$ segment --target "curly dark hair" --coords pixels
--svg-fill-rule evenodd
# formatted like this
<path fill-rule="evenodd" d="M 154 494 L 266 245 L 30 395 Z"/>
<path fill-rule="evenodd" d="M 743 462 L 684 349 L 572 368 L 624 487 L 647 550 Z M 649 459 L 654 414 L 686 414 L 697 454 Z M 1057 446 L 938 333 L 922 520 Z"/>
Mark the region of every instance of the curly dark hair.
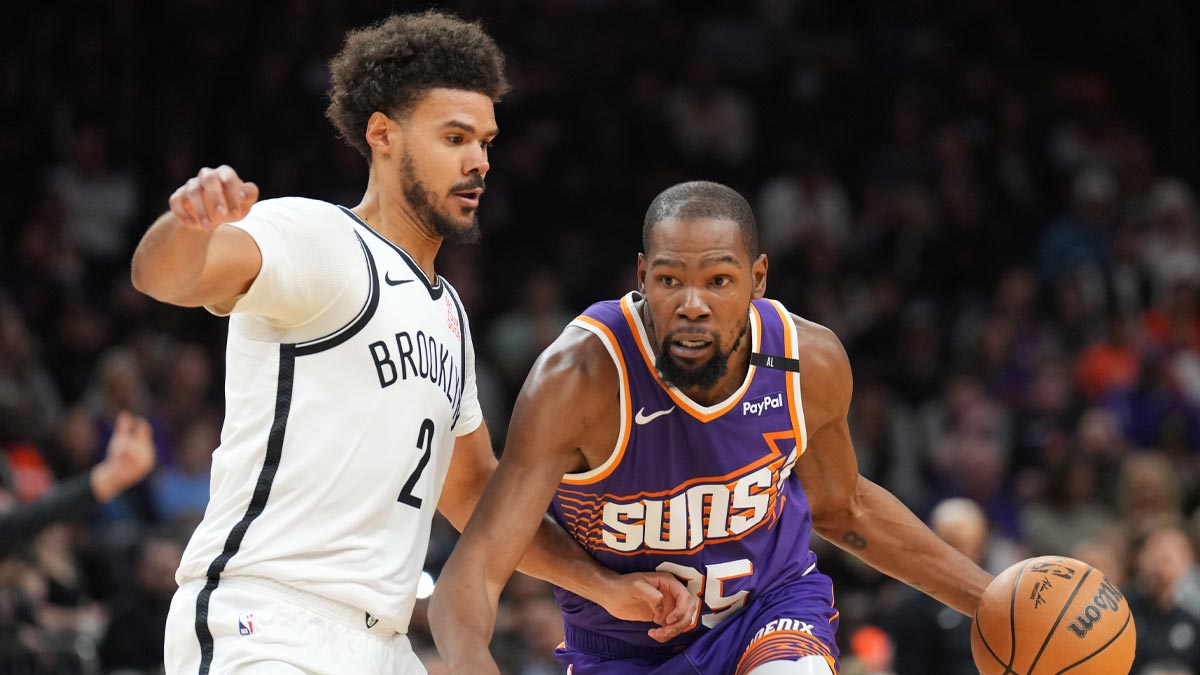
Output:
<path fill-rule="evenodd" d="M 478 23 L 470 23 L 442 13 L 428 11 L 423 13 L 394 15 L 374 25 L 348 33 L 342 49 L 330 62 L 331 85 L 326 116 L 336 128 L 340 136 L 369 159 L 370 149 L 363 136 L 368 118 L 378 110 L 396 118 L 407 115 L 428 89 L 447 88 L 479 92 L 497 101 L 511 88 L 504 74 L 505 59 L 498 47 Z"/>

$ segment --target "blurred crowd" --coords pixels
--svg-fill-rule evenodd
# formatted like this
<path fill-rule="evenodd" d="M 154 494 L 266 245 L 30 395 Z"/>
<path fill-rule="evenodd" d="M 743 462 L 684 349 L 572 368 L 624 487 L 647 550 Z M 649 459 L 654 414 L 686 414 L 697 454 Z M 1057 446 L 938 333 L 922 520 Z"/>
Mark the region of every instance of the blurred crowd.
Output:
<path fill-rule="evenodd" d="M 496 110 L 501 127 L 482 210 L 483 245 L 444 250 L 437 267 L 459 290 L 472 316 L 483 404 L 498 445 L 513 398 L 535 356 L 588 304 L 632 289 L 642 215 L 652 196 L 675 181 L 711 178 L 738 188 L 754 205 L 770 262 L 769 295 L 838 333 L 857 374 L 852 429 L 862 473 L 890 489 L 949 541 L 996 573 L 1029 555 L 1066 554 L 1096 565 L 1128 594 L 1139 629 L 1137 675 L 1200 674 L 1200 235 L 1200 10 L 1183 0 L 1142 3 L 856 1 L 466 0 L 445 7 L 483 22 L 507 53 L 514 91 Z M 326 64 L 347 29 L 414 5 L 382 1 L 113 0 L 100 3 L 28 3 L 0 32 L 0 142 L 5 164 L 0 202 L 0 513 L 33 500 L 99 461 L 119 410 L 132 410 L 153 424 L 158 468 L 143 484 L 81 518 L 53 525 L 0 561 L 0 674 L 156 673 L 175 564 L 208 498 L 208 469 L 220 433 L 225 319 L 154 303 L 131 288 L 127 261 L 140 234 L 166 206 L 167 196 L 201 167 L 228 163 L 270 196 L 302 195 L 354 206 L 365 183 L 365 166 L 323 120 Z M 966 619 L 818 541 L 821 565 L 838 587 L 844 675 L 972 674 Z M 506 590 L 494 647 L 508 675 L 558 674 L 552 655 L 562 624 L 547 585 L 518 575 Z M 455 541 L 451 527 L 437 523 L 427 566 L 435 577 Z M 440 668 L 419 604 L 411 637 L 434 675 Z"/>

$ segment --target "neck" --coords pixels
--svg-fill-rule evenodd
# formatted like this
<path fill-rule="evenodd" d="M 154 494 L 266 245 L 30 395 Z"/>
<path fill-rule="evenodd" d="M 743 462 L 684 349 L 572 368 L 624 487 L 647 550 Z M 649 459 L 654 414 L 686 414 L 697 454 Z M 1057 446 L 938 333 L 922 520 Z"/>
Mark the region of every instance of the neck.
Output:
<path fill-rule="evenodd" d="M 725 400 L 737 390 L 745 380 L 748 369 L 752 339 L 747 326 L 747 332 L 737 343 L 736 349 L 729 357 L 727 372 L 710 388 L 694 387 L 678 387 L 679 391 L 700 405 L 709 406 Z M 647 337 L 656 360 L 671 357 L 662 355 L 661 345 L 644 296 L 638 308 Z M 656 372 L 656 377 L 662 377 Z"/>
<path fill-rule="evenodd" d="M 407 252 L 416 262 L 432 282 L 436 279 L 434 261 L 442 243 L 442 238 L 432 233 L 420 220 L 398 186 L 390 193 L 380 188 L 381 181 L 372 169 L 366 190 L 361 201 L 351 210 L 367 223 L 379 234 Z"/>

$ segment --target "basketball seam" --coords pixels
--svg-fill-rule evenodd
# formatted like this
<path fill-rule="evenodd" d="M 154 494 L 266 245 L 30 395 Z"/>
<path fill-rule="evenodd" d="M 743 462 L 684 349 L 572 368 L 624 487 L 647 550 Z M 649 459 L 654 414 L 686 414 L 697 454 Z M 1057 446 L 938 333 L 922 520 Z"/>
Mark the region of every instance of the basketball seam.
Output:
<path fill-rule="evenodd" d="M 1008 663 L 1004 665 L 1007 673 L 1012 671 L 1015 660 L 1016 650 L 1015 615 L 1015 603 L 1020 581 L 1030 561 L 1026 561 L 1022 566 L 1018 573 L 1016 578 L 1013 583 L 1010 601 L 1010 657 Z"/>
<path fill-rule="evenodd" d="M 1078 661 L 1055 673 L 1055 675 L 1060 675 L 1080 665 L 1101 653 L 1121 636 L 1128 627 L 1132 619 L 1131 612 L 1127 609 L 1127 613 L 1126 620 L 1121 629 L 1103 645 L 1090 654 Z"/>
<path fill-rule="evenodd" d="M 1033 675 L 1037 664 L 1047 645 L 1053 635 L 1055 630 L 1060 623 L 1067 610 L 1070 606 L 1086 579 L 1095 568 L 1090 566 L 1083 575 L 1064 604 L 1056 620 L 1048 632 L 1036 655 L 1031 663 L 1028 671 L 1029 675 Z"/>
<path fill-rule="evenodd" d="M 989 654 L 991 654 L 998 664 L 1005 667 L 1005 673 L 1011 672 L 1009 668 L 993 650 L 982 632 L 979 622 L 978 609 L 975 614 L 975 618 L 974 625 L 982 643 L 987 650 Z"/>

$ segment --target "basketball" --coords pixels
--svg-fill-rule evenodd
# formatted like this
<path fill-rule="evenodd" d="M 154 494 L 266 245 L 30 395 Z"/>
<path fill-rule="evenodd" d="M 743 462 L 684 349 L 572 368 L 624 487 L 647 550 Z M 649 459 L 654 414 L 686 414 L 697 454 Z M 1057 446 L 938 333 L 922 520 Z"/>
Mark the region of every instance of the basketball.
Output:
<path fill-rule="evenodd" d="M 1128 675 L 1135 653 L 1136 631 L 1128 604 L 1121 591 L 1098 570 L 1078 560 L 1055 556 L 1044 556 L 1023 561 L 1012 566 L 995 578 L 985 591 L 974 618 L 971 645 L 974 661 L 982 675 Z"/>

